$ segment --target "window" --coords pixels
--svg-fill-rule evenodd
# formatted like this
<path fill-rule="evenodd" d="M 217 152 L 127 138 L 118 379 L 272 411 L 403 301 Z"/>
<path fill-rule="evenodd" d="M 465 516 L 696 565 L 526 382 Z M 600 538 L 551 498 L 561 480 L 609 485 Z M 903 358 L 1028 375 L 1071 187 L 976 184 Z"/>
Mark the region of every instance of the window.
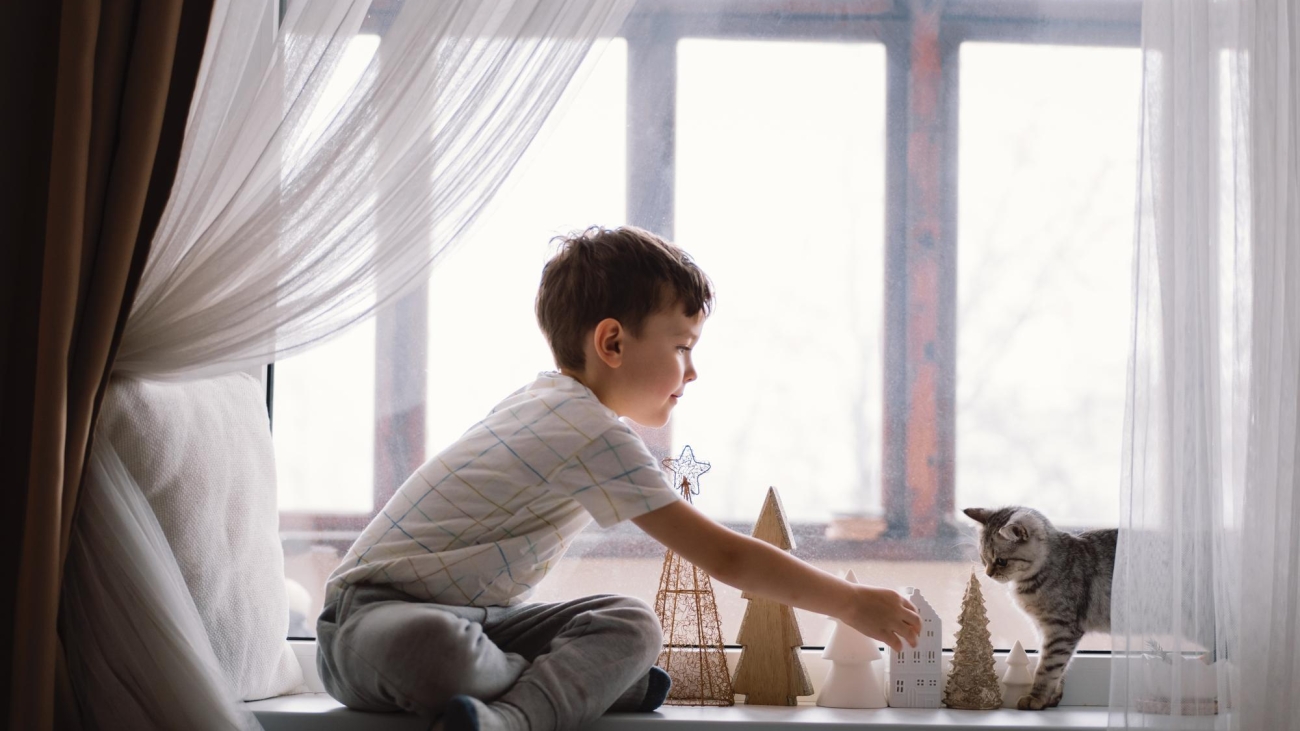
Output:
<path fill-rule="evenodd" d="M 922 587 L 944 624 L 925 636 L 951 637 L 970 560 L 972 525 L 957 511 L 971 505 L 1030 503 L 1069 529 L 1114 524 L 1122 414 L 1140 63 L 1137 2 L 1114 0 L 1080 6 L 1060 0 L 1035 4 L 1032 18 L 1010 4 L 950 2 L 937 9 L 900 0 L 846 9 L 843 3 L 797 3 L 799 12 L 779 16 L 780 1 L 737 13 L 723 31 L 672 4 L 638 10 L 539 139 L 473 237 L 439 268 L 425 291 L 338 340 L 274 367 L 274 420 L 287 572 L 300 586 L 296 635 L 310 636 L 325 579 L 352 540 L 412 469 L 453 440 L 501 398 L 551 363 L 532 318 L 532 299 L 549 237 L 594 223 L 640 225 L 664 234 L 689 250 L 718 284 L 719 302 L 695 357 L 701 374 L 666 430 L 642 432 L 661 457 L 690 444 L 712 467 L 696 506 L 737 530 L 749 532 L 768 485 L 777 486 L 795 531 L 797 555 L 837 574 L 849 568 L 870 584 Z M 631 525 L 584 532 L 533 598 L 542 601 L 610 590 L 654 600 L 662 551 Z M 1002 591 L 986 591 L 992 641 L 1000 649 L 1037 634 Z M 726 642 L 733 642 L 746 604 L 738 591 L 714 584 Z M 806 643 L 820 645 L 830 630 L 824 617 L 798 612 Z M 1109 649 L 1108 638 L 1088 636 L 1083 649 Z"/>

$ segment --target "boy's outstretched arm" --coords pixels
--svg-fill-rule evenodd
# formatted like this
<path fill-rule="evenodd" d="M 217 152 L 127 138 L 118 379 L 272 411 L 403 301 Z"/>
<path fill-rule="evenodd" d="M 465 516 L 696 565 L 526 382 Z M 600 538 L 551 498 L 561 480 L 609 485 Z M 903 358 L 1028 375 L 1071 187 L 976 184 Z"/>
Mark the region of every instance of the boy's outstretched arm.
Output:
<path fill-rule="evenodd" d="M 912 604 L 896 592 L 876 587 L 853 584 L 812 566 L 765 542 L 733 531 L 705 516 L 686 501 L 678 501 L 633 519 L 634 523 L 653 538 L 721 582 L 780 603 L 835 617 L 862 633 L 883 642 L 896 652 L 902 651 L 904 641 L 915 647 L 922 623 Z"/>

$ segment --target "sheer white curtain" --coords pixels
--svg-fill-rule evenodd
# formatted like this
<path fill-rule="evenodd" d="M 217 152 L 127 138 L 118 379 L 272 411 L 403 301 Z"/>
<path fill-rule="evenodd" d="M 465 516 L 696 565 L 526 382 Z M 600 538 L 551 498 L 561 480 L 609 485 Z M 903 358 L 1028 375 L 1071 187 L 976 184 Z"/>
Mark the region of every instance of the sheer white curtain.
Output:
<path fill-rule="evenodd" d="M 172 197 L 162 219 L 115 366 L 121 374 L 176 379 L 266 363 L 322 340 L 418 283 L 471 223 L 517 162 L 597 38 L 613 35 L 628 10 L 629 0 L 521 0 L 510 2 L 406 2 L 392 10 L 371 9 L 369 0 L 291 3 L 270 65 L 249 65 L 248 19 L 258 13 L 235 8 L 222 20 L 195 104 Z M 379 47 L 359 76 L 347 81 L 345 63 L 368 39 Z"/>
<path fill-rule="evenodd" d="M 521 155 L 594 44 L 618 30 L 630 0 L 540 0 L 383 3 L 314 0 L 292 3 L 273 45 L 259 35 L 274 2 L 217 2 L 175 185 L 155 239 L 115 366 L 115 374 L 154 379 L 193 379 L 257 365 L 305 348 L 357 322 L 419 282 L 474 221 Z M 258 722 L 238 705 L 220 672 L 170 548 L 141 492 L 107 439 L 96 440 L 65 584 L 64 620 L 73 676 L 84 706 L 95 708 L 93 724 L 129 728 L 251 728 Z M 379 49 L 359 73 L 348 71 L 367 46 Z"/>
<path fill-rule="evenodd" d="M 1143 15 L 1144 91 L 1135 286 L 1134 350 L 1131 365 L 1120 541 L 1113 595 L 1114 647 L 1118 654 L 1112 676 L 1111 727 L 1300 729 L 1294 697 L 1300 678 L 1300 477 L 1297 473 L 1300 360 L 1300 39 L 1300 11 L 1288 0 L 1146 0 Z"/>

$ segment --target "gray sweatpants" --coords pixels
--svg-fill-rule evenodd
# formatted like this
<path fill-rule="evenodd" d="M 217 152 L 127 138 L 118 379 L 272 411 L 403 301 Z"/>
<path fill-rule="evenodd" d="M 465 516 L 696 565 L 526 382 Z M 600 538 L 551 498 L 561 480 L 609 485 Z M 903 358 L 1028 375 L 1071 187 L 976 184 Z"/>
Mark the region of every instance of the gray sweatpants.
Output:
<path fill-rule="evenodd" d="M 662 645 L 659 619 L 644 601 L 625 596 L 601 595 L 564 602 L 481 608 L 430 604 L 385 586 L 353 586 L 344 590 L 337 601 L 325 607 L 318 621 L 318 671 L 329 694 L 351 709 L 379 711 L 411 711 L 430 718 L 440 715 L 450 697 L 463 693 L 486 702 L 503 701 L 516 706 L 528 716 L 532 731 L 577 728 L 601 715 L 654 664 Z"/>

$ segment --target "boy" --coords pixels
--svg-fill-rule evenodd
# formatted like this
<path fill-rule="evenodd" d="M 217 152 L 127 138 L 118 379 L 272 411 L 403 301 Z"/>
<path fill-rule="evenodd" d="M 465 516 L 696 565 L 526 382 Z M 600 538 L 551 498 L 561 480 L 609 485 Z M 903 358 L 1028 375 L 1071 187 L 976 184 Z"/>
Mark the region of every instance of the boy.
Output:
<path fill-rule="evenodd" d="M 544 268 L 536 302 L 537 316 L 559 366 L 503 401 L 452 445 L 417 469 L 365 530 L 330 578 L 318 629 L 318 667 L 327 691 L 346 705 L 363 710 L 418 712 L 449 729 L 573 729 L 608 711 L 651 711 L 663 702 L 670 688 L 667 674 L 652 666 L 662 648 L 659 621 L 646 603 L 629 597 L 599 596 L 552 604 L 522 603 L 580 530 L 594 518 L 603 528 L 630 519 L 653 538 L 724 583 L 776 601 L 833 616 L 898 650 L 915 643 L 921 623 L 911 604 L 893 591 L 847 583 L 763 542 L 726 529 L 683 502 L 639 437 L 620 418 L 661 427 L 696 374 L 690 358 L 713 300 L 710 282 L 684 252 L 650 233 L 630 227 L 611 230 L 593 228 L 565 240 Z"/>

